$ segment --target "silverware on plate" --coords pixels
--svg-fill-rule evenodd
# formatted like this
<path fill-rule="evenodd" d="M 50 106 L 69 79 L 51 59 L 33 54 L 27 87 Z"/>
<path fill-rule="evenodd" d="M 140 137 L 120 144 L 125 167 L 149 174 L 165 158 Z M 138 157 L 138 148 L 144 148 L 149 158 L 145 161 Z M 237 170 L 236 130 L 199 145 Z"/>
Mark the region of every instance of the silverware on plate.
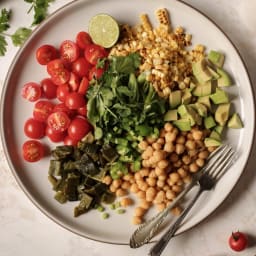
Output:
<path fill-rule="evenodd" d="M 200 184 L 201 179 L 203 180 L 206 174 L 212 174 L 215 169 L 216 171 L 216 177 L 219 178 L 220 174 L 224 172 L 227 168 L 228 164 L 231 163 L 231 159 L 233 159 L 234 151 L 230 146 L 226 145 L 222 145 L 213 152 L 209 156 L 206 164 L 199 172 L 194 175 L 192 180 L 187 186 L 167 208 L 150 219 L 138 227 L 132 235 L 130 239 L 130 248 L 137 248 L 149 242 L 153 237 L 156 233 L 166 217 L 168 216 L 171 209 L 177 205 L 182 198 L 196 185 Z M 183 219 L 192 206 L 192 202 L 182 213 L 175 223 L 174 222 L 174 227 L 171 227 L 152 249 L 152 253 L 159 247 L 165 247 L 171 237 L 174 235 Z M 199 191 L 193 201 L 195 201 L 203 191 L 201 185 Z M 160 254 L 149 254 L 152 255 L 160 255 Z M 165 236 L 169 233 L 167 238 Z"/>

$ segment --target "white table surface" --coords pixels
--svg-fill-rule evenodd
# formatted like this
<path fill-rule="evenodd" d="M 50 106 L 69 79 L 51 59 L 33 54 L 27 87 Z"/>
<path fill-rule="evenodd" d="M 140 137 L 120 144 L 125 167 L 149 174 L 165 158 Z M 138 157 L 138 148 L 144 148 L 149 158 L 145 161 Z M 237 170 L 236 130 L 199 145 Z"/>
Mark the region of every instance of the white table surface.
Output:
<path fill-rule="evenodd" d="M 47 255 L 62 256 L 104 256 L 109 255 L 116 256 L 120 255 L 125 256 L 147 255 L 149 245 L 135 250 L 125 246 L 120 246 L 101 243 L 85 239 L 74 234 L 61 227 L 49 219 L 34 206 L 17 185 L 8 167 L 1 145 L 0 150 L 0 256 L 43 256 Z M 200 224 L 185 233 L 174 238 L 162 255 L 183 256 L 225 256 L 233 255 L 256 256 L 256 172 L 255 168 L 256 160 L 255 145 L 247 166 L 238 184 L 224 203 L 208 218 Z M 248 68 L 254 88 L 256 83 L 256 13 L 256 0 L 214 0 L 210 1 L 202 0 L 184 0 L 188 3 L 197 8 L 214 20 L 226 33 L 232 40 L 240 52 Z M 26 14 L 29 5 L 20 0 L 0 0 L 0 8 L 13 8 L 13 18 L 10 32 L 21 26 L 29 26 L 33 17 Z M 231 232 L 239 230 L 249 233 L 249 248 L 239 253 L 234 252 L 229 249 L 227 240 Z M 5 57 L 0 57 L 0 89 L 2 85 L 10 64 L 18 49 L 14 47 L 9 43 L 8 52 Z M 51 5 L 50 12 L 71 1 L 69 0 L 57 0 Z"/>

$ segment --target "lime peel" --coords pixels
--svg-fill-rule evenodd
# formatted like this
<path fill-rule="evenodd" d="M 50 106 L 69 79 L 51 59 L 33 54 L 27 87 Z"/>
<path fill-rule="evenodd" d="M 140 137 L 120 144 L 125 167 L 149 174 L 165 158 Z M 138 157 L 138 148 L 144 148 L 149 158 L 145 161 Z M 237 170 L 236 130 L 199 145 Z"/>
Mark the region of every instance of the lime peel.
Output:
<path fill-rule="evenodd" d="M 120 30 L 119 25 L 115 19 L 111 16 L 107 14 L 101 13 L 103 14 L 98 14 L 92 17 L 89 22 L 89 26 L 88 31 L 94 43 L 100 45 L 105 48 L 109 48 L 113 46 L 118 41 L 120 33 Z"/>

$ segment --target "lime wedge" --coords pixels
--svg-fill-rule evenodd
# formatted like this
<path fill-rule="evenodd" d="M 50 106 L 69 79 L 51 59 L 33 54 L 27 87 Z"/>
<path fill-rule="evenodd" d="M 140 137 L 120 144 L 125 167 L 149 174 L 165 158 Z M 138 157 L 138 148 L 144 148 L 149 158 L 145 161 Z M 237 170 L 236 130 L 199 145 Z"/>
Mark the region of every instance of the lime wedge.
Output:
<path fill-rule="evenodd" d="M 88 31 L 94 43 L 102 46 L 105 48 L 109 48 L 113 46 L 117 41 L 119 37 L 120 32 L 118 23 L 117 22 L 113 17 L 107 14 L 97 14 L 90 19 L 89 23 L 89 27 Z"/>

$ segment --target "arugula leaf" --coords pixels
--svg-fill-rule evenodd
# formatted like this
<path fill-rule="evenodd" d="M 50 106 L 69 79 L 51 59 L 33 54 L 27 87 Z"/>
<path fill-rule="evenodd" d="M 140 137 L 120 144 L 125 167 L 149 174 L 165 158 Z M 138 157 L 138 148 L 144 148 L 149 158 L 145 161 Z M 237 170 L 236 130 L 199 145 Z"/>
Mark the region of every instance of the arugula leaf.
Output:
<path fill-rule="evenodd" d="M 6 50 L 7 43 L 6 40 L 4 36 L 0 35 L 0 56 L 4 56 L 6 52 L 7 48 Z"/>
<path fill-rule="evenodd" d="M 32 30 L 24 27 L 20 27 L 22 28 L 17 29 L 15 33 L 11 35 L 12 43 L 13 41 L 14 46 L 19 46 L 23 44 L 30 35 L 32 32 Z"/>

